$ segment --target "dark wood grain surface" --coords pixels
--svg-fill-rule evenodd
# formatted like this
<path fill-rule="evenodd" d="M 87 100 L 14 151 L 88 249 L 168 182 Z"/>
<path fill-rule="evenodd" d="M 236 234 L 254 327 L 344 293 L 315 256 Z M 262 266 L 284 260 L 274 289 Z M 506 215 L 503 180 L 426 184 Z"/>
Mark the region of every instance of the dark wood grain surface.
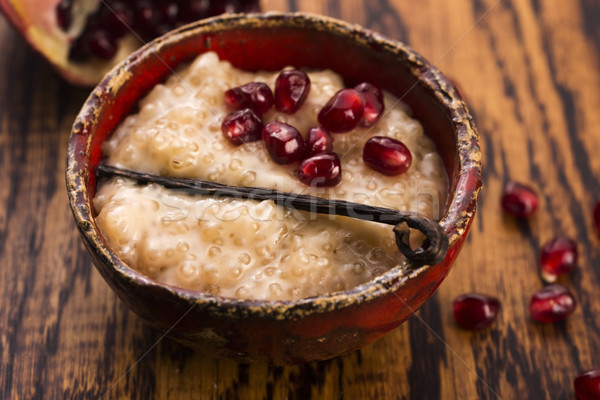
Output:
<path fill-rule="evenodd" d="M 600 196 L 600 4 L 595 0 L 552 1 L 532 0 L 343 0 L 263 0 L 263 10 L 299 10 L 325 14 L 354 22 L 408 43 L 460 84 L 474 112 L 482 138 L 485 186 L 471 235 L 452 272 L 433 298 L 409 321 L 366 349 L 329 361 L 279 369 L 206 358 L 159 336 L 124 306 L 94 270 L 74 228 L 64 185 L 65 155 L 70 126 L 89 91 L 67 85 L 0 19 L 0 388 L 1 399 L 169 398 L 248 399 L 284 398 L 409 399 L 574 399 L 572 379 L 584 370 L 600 367 L 600 240 L 591 225 L 591 207 Z M 579 268 L 561 281 L 572 290 L 578 301 L 578 308 L 566 322 L 547 326 L 532 321 L 527 308 L 531 294 L 542 286 L 537 270 L 538 248 L 556 234 L 565 234 L 579 241 Z M 458 328 L 453 320 L 451 302 L 458 294 L 475 291 L 495 295 L 503 304 L 495 326 L 474 334 Z M 518 222 L 501 214 L 499 199 L 503 184 L 511 178 L 530 183 L 538 189 L 542 199 L 538 214 L 528 222 Z"/>

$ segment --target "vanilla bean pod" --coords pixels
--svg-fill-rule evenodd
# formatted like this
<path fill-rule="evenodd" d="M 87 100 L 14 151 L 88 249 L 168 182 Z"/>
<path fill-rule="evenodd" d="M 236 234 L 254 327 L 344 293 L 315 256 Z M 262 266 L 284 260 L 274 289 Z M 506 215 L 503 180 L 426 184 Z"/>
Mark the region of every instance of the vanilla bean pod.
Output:
<path fill-rule="evenodd" d="M 100 164 L 98 168 L 98 174 L 108 176 L 116 176 L 133 179 L 141 183 L 157 183 L 167 188 L 184 190 L 197 194 L 240 199 L 247 199 L 260 201 L 271 200 L 277 205 L 287 208 L 305 211 L 313 213 L 344 216 L 357 219 L 392 225 L 397 245 L 399 249 L 413 265 L 432 265 L 441 262 L 445 256 L 448 248 L 448 238 L 438 223 L 433 220 L 413 212 L 405 212 L 393 209 L 373 206 L 341 200 L 327 199 L 314 196 L 278 191 L 279 190 L 252 187 L 232 186 L 219 183 L 189 178 L 176 178 L 143 173 Z M 424 234 L 426 238 L 420 248 L 412 249 L 409 243 L 410 235 L 410 228 L 416 229 Z"/>

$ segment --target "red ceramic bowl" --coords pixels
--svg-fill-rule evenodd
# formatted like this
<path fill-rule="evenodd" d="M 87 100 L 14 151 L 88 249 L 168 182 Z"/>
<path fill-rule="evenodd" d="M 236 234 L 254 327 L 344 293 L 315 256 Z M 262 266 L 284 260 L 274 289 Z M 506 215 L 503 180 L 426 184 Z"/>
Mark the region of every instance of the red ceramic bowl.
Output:
<path fill-rule="evenodd" d="M 233 15 L 200 21 L 160 38 L 136 52 L 110 72 L 91 94 L 74 123 L 68 149 L 66 179 L 70 202 L 79 231 L 98 271 L 119 296 L 136 313 L 152 325 L 182 343 L 210 354 L 229 357 L 242 361 L 264 360 L 278 365 L 326 359 L 358 349 L 372 342 L 410 317 L 433 293 L 448 273 L 465 240 L 475 213 L 477 196 L 481 186 L 480 151 L 476 129 L 465 105 L 448 79 L 422 57 L 406 46 L 354 25 L 316 15 L 267 13 L 263 15 Z M 371 281 L 351 290 L 293 301 L 249 301 L 215 296 L 158 283 L 140 274 L 121 261 L 107 245 L 96 225 L 92 202 L 96 187 L 95 170 L 102 157 L 101 145 L 122 119 L 136 107 L 136 103 L 156 84 L 164 80 L 174 68 L 210 49 L 237 67 L 248 70 L 276 70 L 289 65 L 318 69 L 330 68 L 341 74 L 349 85 L 366 80 L 386 89 L 408 103 L 441 154 L 450 182 L 449 194 L 441 224 L 449 238 L 449 252 L 440 264 L 427 266 L 400 265 Z"/>

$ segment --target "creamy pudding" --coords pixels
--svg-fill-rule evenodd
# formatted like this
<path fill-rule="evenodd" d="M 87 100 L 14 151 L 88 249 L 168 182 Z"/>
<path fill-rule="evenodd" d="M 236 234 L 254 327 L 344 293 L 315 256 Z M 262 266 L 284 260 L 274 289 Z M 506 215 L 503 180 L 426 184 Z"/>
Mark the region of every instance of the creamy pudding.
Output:
<path fill-rule="evenodd" d="M 128 265 L 151 278 L 172 285 L 240 299 L 290 300 L 349 289 L 367 281 L 397 265 L 403 258 L 396 247 L 391 227 L 343 217 L 317 216 L 276 206 L 272 201 L 217 199 L 170 190 L 157 185 L 139 185 L 122 177 L 100 182 L 94 202 L 97 214 L 96 221 L 108 244 Z M 279 72 L 247 72 L 236 69 L 213 53 L 205 53 L 152 90 L 139 104 L 138 112 L 127 117 L 104 146 L 107 164 L 133 170 L 176 177 L 198 178 L 232 185 L 260 187 L 350 201 L 402 210 L 412 210 L 434 219 L 439 219 L 447 191 L 447 181 L 440 157 L 418 121 L 410 117 L 407 107 L 391 94 L 384 93 L 385 113 L 370 127 L 358 127 L 349 132 L 333 134 L 333 151 L 339 156 L 342 172 L 341 181 L 333 187 L 309 187 L 297 178 L 298 162 L 283 165 L 274 162 L 261 139 L 235 146 L 221 133 L 221 123 L 231 111 L 225 104 L 224 93 L 229 89 L 251 82 L 262 82 L 274 89 Z M 310 129 L 319 126 L 318 116 L 323 107 L 344 85 L 340 76 L 331 71 L 306 71 L 311 83 L 310 91 L 302 106 L 293 114 L 278 112 L 274 107 L 262 115 L 263 122 L 284 122 L 296 128 L 306 140 Z M 363 147 L 373 136 L 383 136 L 402 142 L 413 156 L 411 166 L 400 175 L 388 176 L 369 167 L 363 160 Z"/>

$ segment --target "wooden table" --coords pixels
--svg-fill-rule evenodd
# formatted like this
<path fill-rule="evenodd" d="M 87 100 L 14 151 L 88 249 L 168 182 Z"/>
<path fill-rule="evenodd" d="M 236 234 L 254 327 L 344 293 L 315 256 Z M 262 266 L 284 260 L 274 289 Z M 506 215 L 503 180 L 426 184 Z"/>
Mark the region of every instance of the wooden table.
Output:
<path fill-rule="evenodd" d="M 485 188 L 481 195 L 478 214 L 469 239 L 448 279 L 413 318 L 374 344 L 346 356 L 329 361 L 277 369 L 206 358 L 163 338 L 143 323 L 120 302 L 92 266 L 74 226 L 64 184 L 65 151 L 71 123 L 89 91 L 72 87 L 59 79 L 41 58 L 31 51 L 5 21 L 0 20 L 0 226 L 0 399 L 181 398 L 272 398 L 515 399 L 574 399 L 572 379 L 586 369 L 600 368 L 600 240 L 591 226 L 591 207 L 600 197 L 600 7 L 598 1 L 480 0 L 364 0 L 264 0 L 264 10 L 299 10 L 326 14 L 357 23 L 408 43 L 461 84 L 478 122 L 483 147 Z M 579 244 L 579 269 L 560 281 L 569 287 L 578 299 L 578 308 L 566 322 L 548 325 L 533 322 L 527 310 L 531 294 L 543 286 L 538 275 L 538 250 L 545 241 L 560 233 L 575 238 Z M 494 295 L 502 301 L 502 311 L 494 327 L 477 334 L 458 328 L 452 317 L 452 300 L 459 294 L 475 291 Z M 510 178 L 531 183 L 539 190 L 541 203 L 538 214 L 527 223 L 503 216 L 498 200 L 503 186 Z"/>

